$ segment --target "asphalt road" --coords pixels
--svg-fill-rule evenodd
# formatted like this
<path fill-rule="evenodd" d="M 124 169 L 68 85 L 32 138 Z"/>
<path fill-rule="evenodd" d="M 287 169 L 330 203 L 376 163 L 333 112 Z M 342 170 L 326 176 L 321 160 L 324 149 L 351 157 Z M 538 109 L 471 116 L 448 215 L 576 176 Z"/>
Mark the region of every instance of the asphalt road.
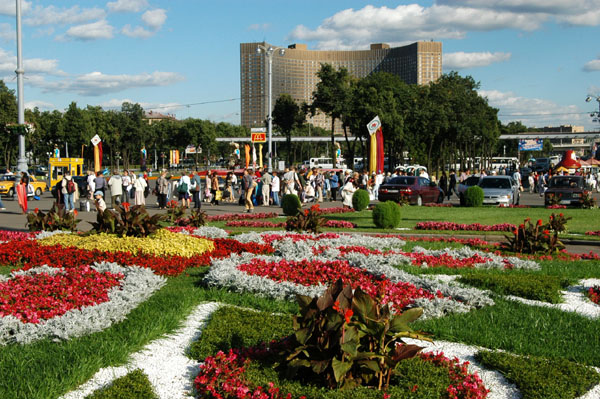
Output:
<path fill-rule="evenodd" d="M 26 218 L 22 213 L 17 201 L 9 198 L 4 197 L 2 200 L 6 210 L 0 212 L 0 229 L 22 231 L 27 231 L 26 224 Z M 227 213 L 235 213 L 244 211 L 244 207 L 234 203 L 225 203 L 221 201 L 220 205 L 216 206 L 212 206 L 206 203 L 202 203 L 202 209 L 209 215 L 215 215 Z M 573 240 L 567 243 L 568 247 L 568 251 L 575 253 L 588 253 L 591 251 L 600 254 L 600 242 L 579 242 Z M 50 209 L 54 201 L 54 199 L 49 192 L 45 192 L 39 201 L 29 200 L 29 211 L 38 208 L 41 210 L 46 211 Z M 87 222 L 95 221 L 97 215 L 95 211 L 90 212 L 80 211 L 77 217 L 83 221 L 78 226 L 80 230 L 85 231 L 91 229 L 91 224 Z M 520 203 L 523 205 L 535 206 L 539 206 L 543 205 L 543 198 L 534 193 L 523 192 Z M 146 207 L 149 213 L 152 214 L 165 211 L 159 211 L 157 206 L 156 197 L 151 194 L 146 200 Z M 277 212 L 281 214 L 281 208 L 275 207 L 256 206 L 254 212 Z M 336 207 L 341 206 L 341 202 L 326 202 L 321 203 L 321 208 Z M 449 201 L 454 205 L 460 205 L 456 196 Z M 489 240 L 498 239 L 502 239 L 502 236 L 490 236 L 485 237 Z M 594 193 L 594 197 L 600 205 L 600 193 Z M 106 206 L 111 207 L 109 198 Z M 79 204 L 76 204 L 76 209 L 79 209 Z"/>

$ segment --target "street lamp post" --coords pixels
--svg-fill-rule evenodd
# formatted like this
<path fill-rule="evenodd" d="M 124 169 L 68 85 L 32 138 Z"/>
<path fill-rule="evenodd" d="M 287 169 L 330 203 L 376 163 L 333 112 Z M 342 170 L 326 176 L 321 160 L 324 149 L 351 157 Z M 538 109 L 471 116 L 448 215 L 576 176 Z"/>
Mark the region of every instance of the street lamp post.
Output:
<path fill-rule="evenodd" d="M 16 0 L 16 25 L 17 47 L 17 67 L 15 71 L 17 78 L 18 111 L 18 124 L 24 126 L 25 122 L 24 118 L 23 77 L 24 71 L 22 54 L 21 27 L 21 0 Z M 21 172 L 26 172 L 28 169 L 28 165 L 25 150 L 25 131 L 20 131 L 18 140 L 19 144 L 19 151 L 17 163 L 17 170 Z"/>
<path fill-rule="evenodd" d="M 275 51 L 279 50 L 279 55 L 282 56 L 285 54 L 285 49 L 283 48 L 269 46 L 268 48 L 264 46 L 259 44 L 256 51 L 258 55 L 259 54 L 264 53 L 268 61 L 268 170 L 270 174 L 273 170 L 272 159 L 272 62 Z"/>
<path fill-rule="evenodd" d="M 598 107 L 599 105 L 598 111 L 592 112 L 590 115 L 593 119 L 594 122 L 600 122 L 600 96 L 588 95 L 585 101 L 587 102 L 591 102 L 594 98 L 598 103 Z"/>

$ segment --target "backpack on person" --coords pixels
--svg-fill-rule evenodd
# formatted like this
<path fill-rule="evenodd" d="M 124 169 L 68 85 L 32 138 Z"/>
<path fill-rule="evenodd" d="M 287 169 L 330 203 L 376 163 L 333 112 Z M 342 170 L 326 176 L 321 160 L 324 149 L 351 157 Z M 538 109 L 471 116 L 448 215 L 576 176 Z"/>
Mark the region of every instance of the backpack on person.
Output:
<path fill-rule="evenodd" d="M 181 193 L 187 193 L 188 191 L 188 186 L 186 182 L 180 181 L 178 187 L 178 192 Z"/>
<path fill-rule="evenodd" d="M 68 179 L 67 181 L 66 188 L 67 193 L 70 194 L 74 193 L 76 190 L 75 184 L 73 180 L 72 179 Z"/>

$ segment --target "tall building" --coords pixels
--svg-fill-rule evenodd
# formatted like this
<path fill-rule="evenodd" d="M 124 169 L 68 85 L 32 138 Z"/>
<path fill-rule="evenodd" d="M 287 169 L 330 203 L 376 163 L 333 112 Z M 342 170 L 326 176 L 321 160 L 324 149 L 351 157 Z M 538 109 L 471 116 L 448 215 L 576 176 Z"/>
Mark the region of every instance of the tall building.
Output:
<path fill-rule="evenodd" d="M 278 51 L 272 55 L 272 101 L 273 107 L 277 98 L 284 93 L 291 95 L 298 103 L 305 102 L 309 103 L 318 82 L 317 74 L 323 62 L 330 64 L 337 68 L 345 67 L 351 75 L 360 78 L 376 72 L 387 72 L 398 75 L 408 84 L 426 84 L 436 80 L 442 75 L 442 43 L 433 42 L 417 42 L 406 46 L 393 48 L 383 43 L 371 45 L 369 50 L 344 51 L 322 51 L 308 50 L 306 44 L 292 44 L 285 49 L 285 54 L 281 56 Z M 275 46 L 265 42 L 240 44 L 241 124 L 248 127 L 263 126 L 268 113 L 268 61 L 263 53 L 256 53 L 259 45 L 267 48 Z M 323 115 L 317 115 L 308 121 L 317 126 L 327 129 L 331 127 L 330 119 Z"/>

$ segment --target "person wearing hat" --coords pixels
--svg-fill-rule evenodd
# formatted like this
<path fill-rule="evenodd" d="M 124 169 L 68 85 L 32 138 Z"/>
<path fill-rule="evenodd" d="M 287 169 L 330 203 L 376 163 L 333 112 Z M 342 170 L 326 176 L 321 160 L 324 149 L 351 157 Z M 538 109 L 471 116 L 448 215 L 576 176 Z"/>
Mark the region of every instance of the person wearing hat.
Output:
<path fill-rule="evenodd" d="M 105 211 L 106 209 L 106 204 L 103 198 L 103 193 L 100 189 L 94 193 L 95 200 L 95 204 L 97 211 L 101 213 Z"/>

